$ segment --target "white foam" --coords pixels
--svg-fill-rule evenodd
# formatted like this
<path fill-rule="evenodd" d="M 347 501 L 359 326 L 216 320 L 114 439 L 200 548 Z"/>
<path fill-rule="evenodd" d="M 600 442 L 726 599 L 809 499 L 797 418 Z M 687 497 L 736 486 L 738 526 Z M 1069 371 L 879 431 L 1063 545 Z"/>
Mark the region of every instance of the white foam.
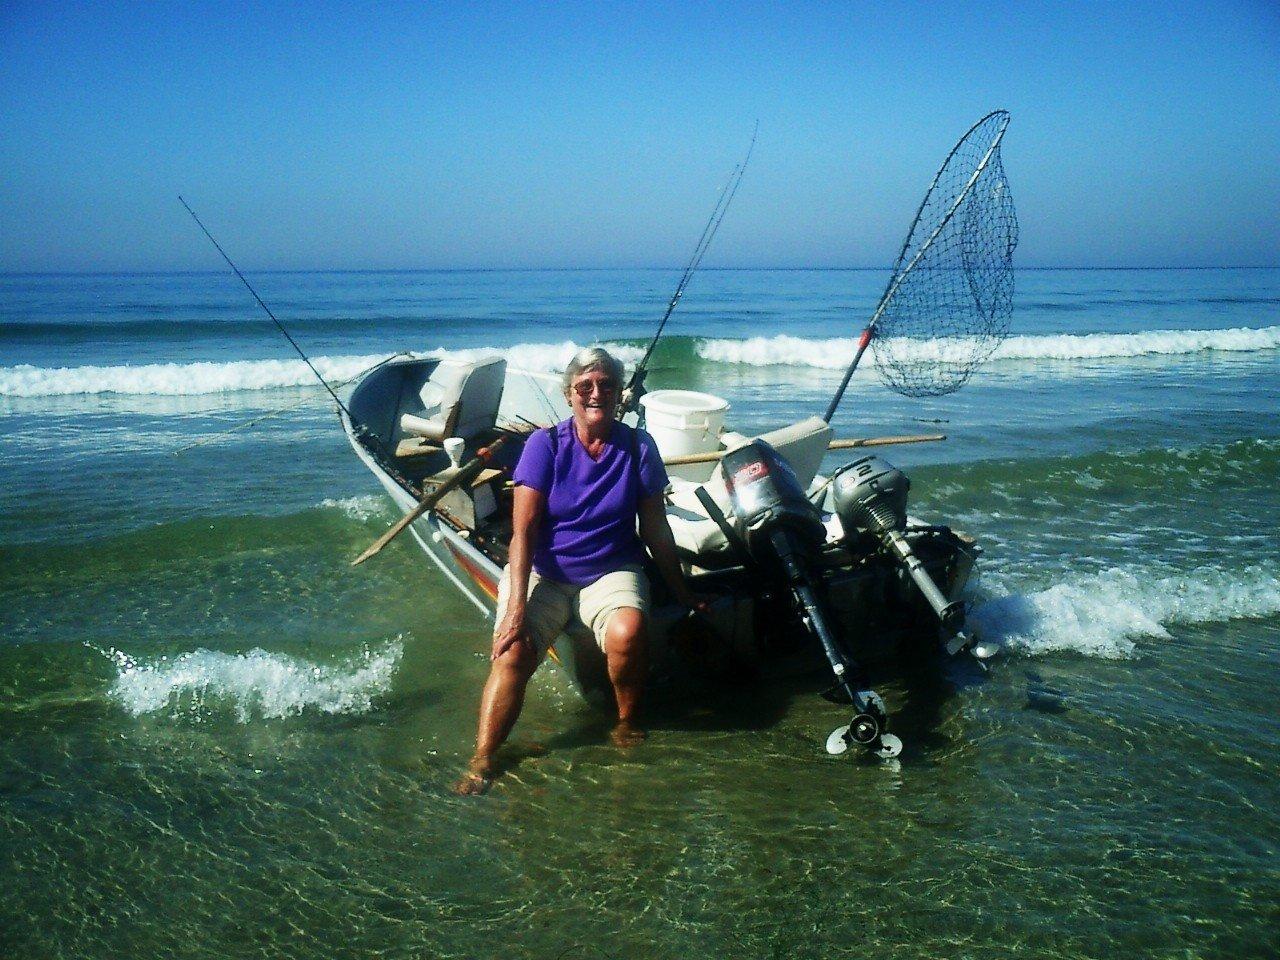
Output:
<path fill-rule="evenodd" d="M 1227 352 L 1253 352 L 1280 348 L 1280 325 L 1262 328 L 1236 328 L 1217 330 L 1176 330 L 1154 331 L 1130 334 L 1105 334 L 1009 337 L 993 355 L 994 359 L 1053 359 L 1070 360 L 1100 358 L 1121 358 L 1151 355 L 1178 355 L 1198 353 L 1204 351 Z"/>
<path fill-rule="evenodd" d="M 553 344 L 533 343 L 521 344 L 502 350 L 484 349 L 465 351 L 454 351 L 450 355 L 472 354 L 476 357 L 498 353 L 505 357 L 511 367 L 527 371 L 560 373 L 583 345 L 567 340 Z M 611 354 L 625 364 L 633 364 L 639 361 L 645 351 L 641 347 L 614 343 L 603 344 Z"/>
<path fill-rule="evenodd" d="M 327 498 L 320 503 L 321 508 L 340 510 L 347 518 L 359 522 L 364 522 L 373 518 L 389 514 L 391 505 L 390 500 L 386 496 L 370 494 L 337 499 Z"/>
<path fill-rule="evenodd" d="M 28 397 L 81 394 L 202 395 L 235 391 L 307 386 L 316 384 L 314 376 L 301 360 L 246 360 L 242 361 L 47 368 L 22 365 L 0 369 L 0 395 Z M 385 358 L 380 356 L 313 357 L 313 362 L 322 376 L 331 381 L 345 381 Z"/>
<path fill-rule="evenodd" d="M 134 717 L 162 712 L 201 719 L 212 712 L 230 709 L 242 724 L 254 718 L 279 718 L 295 716 L 308 709 L 335 715 L 368 712 L 374 697 L 387 691 L 404 649 L 399 639 L 377 650 L 367 650 L 359 657 L 340 665 L 319 665 L 300 658 L 256 648 L 244 654 L 228 654 L 203 649 L 142 663 L 120 650 L 106 651 L 119 670 L 110 690 L 110 697 Z"/>
<path fill-rule="evenodd" d="M 90 394 L 164 395 L 201 395 L 243 391 L 316 386 L 315 377 L 301 360 L 244 360 L 240 361 L 45 368 L 26 365 L 0 368 L 0 396 L 31 397 Z M 442 348 L 426 351 L 416 356 L 445 356 L 466 361 L 495 354 L 503 355 L 511 366 L 531 371 L 561 371 L 580 346 L 570 340 L 557 343 L 528 343 L 500 349 L 482 348 L 449 351 Z M 387 358 L 383 355 L 312 357 L 313 364 L 325 379 L 336 382 L 348 380 Z M 610 350 L 624 362 L 636 362 L 644 352 L 635 346 L 611 345 Z"/>
<path fill-rule="evenodd" d="M 816 339 L 799 338 L 786 335 L 779 335 L 772 337 L 755 337 L 743 340 L 729 340 L 721 339 L 701 341 L 695 350 L 703 359 L 715 362 L 756 366 L 776 365 L 842 369 L 848 366 L 855 352 L 857 340 L 846 338 Z"/>
<path fill-rule="evenodd" d="M 1247 352 L 1280 349 L 1280 326 L 1257 328 L 1238 328 L 1218 330 L 1166 330 L 1127 334 L 1011 336 L 992 354 L 992 361 L 1112 359 L 1159 355 L 1168 356 L 1192 354 L 1204 351 Z M 839 370 L 850 364 L 856 350 L 857 338 L 811 339 L 782 335 L 741 340 L 715 339 L 700 341 L 696 353 L 708 361 L 755 366 L 785 365 Z M 973 351 L 971 342 L 961 338 L 941 338 L 915 343 L 900 340 L 894 347 L 895 356 L 903 360 L 963 361 Z"/>
<path fill-rule="evenodd" d="M 1235 619 L 1272 616 L 1280 612 L 1280 568 L 1256 564 L 1238 572 L 1205 567 L 1178 574 L 1134 568 L 1117 568 L 1093 575 L 1077 577 L 1037 592 L 1012 594 L 980 603 L 970 612 L 970 624 L 984 640 L 1003 642 L 1008 648 L 1031 655 L 1068 650 L 1091 656 L 1117 659 L 1134 655 L 1136 638 L 1168 638 L 1168 625 L 1222 622 Z"/>

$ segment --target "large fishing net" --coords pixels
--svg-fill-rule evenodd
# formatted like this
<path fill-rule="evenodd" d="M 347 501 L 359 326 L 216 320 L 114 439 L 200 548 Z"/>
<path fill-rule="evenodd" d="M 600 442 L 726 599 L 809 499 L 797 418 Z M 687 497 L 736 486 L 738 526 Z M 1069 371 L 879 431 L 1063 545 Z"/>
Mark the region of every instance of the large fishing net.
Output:
<path fill-rule="evenodd" d="M 959 389 L 1008 334 L 1014 283 L 1011 259 L 1019 237 L 1016 214 L 1000 156 L 1000 144 L 1010 116 L 1004 111 L 997 111 L 980 120 L 953 149 L 931 184 L 896 262 L 891 280 L 872 321 L 872 346 L 880 375 L 887 387 L 911 397 L 940 396 Z"/>

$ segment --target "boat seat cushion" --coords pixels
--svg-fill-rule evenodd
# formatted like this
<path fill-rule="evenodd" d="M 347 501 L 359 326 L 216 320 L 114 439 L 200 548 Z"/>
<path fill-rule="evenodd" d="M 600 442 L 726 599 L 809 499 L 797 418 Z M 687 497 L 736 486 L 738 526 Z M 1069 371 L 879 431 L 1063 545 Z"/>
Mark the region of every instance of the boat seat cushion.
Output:
<path fill-rule="evenodd" d="M 423 439 L 439 444 L 447 437 L 451 437 L 454 425 L 438 415 L 426 417 L 409 413 L 403 413 L 400 419 L 400 425 L 404 434 Z"/>
<path fill-rule="evenodd" d="M 723 482 L 719 467 L 706 485 L 672 477 L 666 507 L 667 518 L 678 549 L 682 554 L 695 559 L 699 566 L 708 567 L 730 558 L 731 554 L 729 544 L 717 524 L 710 518 L 697 497 L 696 490 L 701 486 L 706 487 L 713 500 L 728 518 L 730 509 L 728 494 Z"/>
<path fill-rule="evenodd" d="M 506 362 L 502 357 L 492 356 L 468 363 L 441 361 L 414 399 L 421 403 L 419 409 L 400 413 L 399 426 L 403 434 L 420 437 L 438 443 L 450 437 L 470 439 L 494 427 L 504 385 Z"/>

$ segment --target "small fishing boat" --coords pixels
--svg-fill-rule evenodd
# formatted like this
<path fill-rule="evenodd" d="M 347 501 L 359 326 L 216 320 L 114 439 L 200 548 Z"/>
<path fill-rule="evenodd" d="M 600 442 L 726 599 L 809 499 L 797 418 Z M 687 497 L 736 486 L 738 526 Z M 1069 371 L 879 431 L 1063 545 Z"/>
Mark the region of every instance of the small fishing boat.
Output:
<path fill-rule="evenodd" d="M 830 447 L 858 448 L 927 438 L 834 441 L 830 421 L 866 349 L 874 343 L 878 373 L 887 387 L 906 396 L 939 396 L 959 389 L 1009 332 L 1017 222 L 999 152 L 1009 115 L 996 110 L 974 124 L 948 154 L 917 211 L 887 285 L 825 415 L 783 425 L 756 437 L 725 428 L 728 403 L 713 395 L 682 390 L 645 391 L 646 364 L 740 184 L 751 150 L 729 179 L 622 399 L 620 412 L 651 432 L 671 476 L 665 507 L 687 579 L 696 592 L 716 598 L 702 626 L 739 662 L 763 665 L 810 654 L 829 670 L 828 698 L 852 706 L 852 718 L 827 736 L 827 751 L 841 754 L 855 745 L 883 759 L 898 755 L 903 743 L 889 731 L 885 705 L 856 659 L 871 640 L 903 632 L 936 638 L 947 653 L 989 653 L 966 636 L 963 594 L 980 551 L 971 538 L 907 516 L 909 480 L 886 460 L 863 451 L 825 477 L 819 471 Z M 353 448 L 406 515 L 356 562 L 367 559 L 406 526 L 444 575 L 485 614 L 492 617 L 512 526 L 511 473 L 528 435 L 570 416 L 557 377 L 511 369 L 495 355 L 470 362 L 414 357 L 387 362 L 366 376 L 338 411 Z M 686 611 L 675 605 L 651 570 L 655 606 L 649 622 L 650 658 L 658 673 L 677 671 Z M 554 646 L 555 657 L 588 699 L 608 695 L 604 660 L 588 638 L 565 634 Z"/>
<path fill-rule="evenodd" d="M 973 541 L 949 529 L 907 517 L 907 479 L 884 460 L 857 448 L 927 438 L 892 438 L 836 444 L 854 448 L 853 461 L 824 476 L 818 470 L 834 439 L 830 425 L 814 416 L 753 437 L 723 427 L 729 404 L 712 394 L 658 389 L 645 395 L 627 422 L 643 418 L 671 472 L 666 511 L 691 588 L 714 599 L 701 627 L 734 662 L 766 668 L 775 663 L 825 662 L 835 681 L 830 697 L 854 706 L 854 717 L 831 734 L 828 748 L 839 753 L 855 742 L 884 757 L 897 754 L 901 742 L 888 731 L 883 701 L 866 683 L 855 654 L 870 638 L 895 634 L 939 637 L 951 654 L 965 647 L 963 593 L 980 550 Z M 469 362 L 430 357 L 399 358 L 372 371 L 356 386 L 340 416 L 354 451 L 406 515 L 435 498 L 407 527 L 432 563 L 484 616 L 492 618 L 511 531 L 512 470 L 530 433 L 570 416 L 557 376 L 508 368 L 504 358 L 493 356 Z M 655 674 L 671 676 L 688 667 L 678 638 L 688 613 L 666 596 L 662 578 L 651 572 L 654 598 L 650 640 Z M 590 636 L 569 633 L 554 645 L 555 660 L 590 701 L 610 696 L 604 662 Z M 487 632 L 477 628 L 477 644 L 487 642 Z"/>

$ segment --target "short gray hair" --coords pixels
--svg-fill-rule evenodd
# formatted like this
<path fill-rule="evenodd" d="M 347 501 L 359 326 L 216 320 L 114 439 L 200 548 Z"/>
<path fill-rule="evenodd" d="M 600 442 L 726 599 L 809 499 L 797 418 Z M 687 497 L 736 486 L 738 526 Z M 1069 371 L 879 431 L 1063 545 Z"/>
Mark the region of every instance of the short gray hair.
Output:
<path fill-rule="evenodd" d="M 574 381 L 579 375 L 590 370 L 600 368 L 615 381 L 620 391 L 622 387 L 625 371 L 624 364 L 600 346 L 582 348 L 573 357 L 565 369 L 562 380 L 563 391 L 567 398 Z"/>

